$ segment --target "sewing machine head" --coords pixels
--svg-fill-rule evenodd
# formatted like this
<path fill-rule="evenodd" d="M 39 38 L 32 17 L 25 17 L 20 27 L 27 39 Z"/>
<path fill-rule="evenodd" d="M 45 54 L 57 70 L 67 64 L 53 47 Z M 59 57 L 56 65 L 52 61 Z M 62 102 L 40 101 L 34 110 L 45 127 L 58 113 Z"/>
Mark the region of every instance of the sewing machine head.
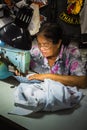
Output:
<path fill-rule="evenodd" d="M 18 71 L 19 69 L 19 72 L 23 73 L 27 73 L 29 71 L 30 59 L 30 54 L 29 50 L 22 50 L 15 48 L 12 47 L 8 45 L 3 45 L 5 46 L 0 46 L 0 54 L 1 58 L 2 58 L 8 61 L 9 65 L 13 65 Z"/>

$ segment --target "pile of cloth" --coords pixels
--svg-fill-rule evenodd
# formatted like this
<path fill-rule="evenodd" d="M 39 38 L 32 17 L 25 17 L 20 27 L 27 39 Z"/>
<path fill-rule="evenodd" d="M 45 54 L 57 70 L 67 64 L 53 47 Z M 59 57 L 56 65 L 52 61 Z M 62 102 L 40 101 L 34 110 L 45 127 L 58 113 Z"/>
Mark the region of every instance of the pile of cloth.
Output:
<path fill-rule="evenodd" d="M 21 115 L 25 115 L 29 114 L 33 112 L 42 111 L 52 111 L 50 112 L 61 110 L 72 108 L 76 106 L 80 101 L 82 97 L 82 91 L 81 93 L 78 89 L 77 91 L 77 87 L 74 87 L 66 86 L 59 82 L 49 79 L 45 79 L 42 83 L 42 81 L 35 80 L 31 80 L 29 81 L 24 83 L 20 83 L 15 89 L 14 94 L 14 103 L 15 109 L 10 113 Z"/>

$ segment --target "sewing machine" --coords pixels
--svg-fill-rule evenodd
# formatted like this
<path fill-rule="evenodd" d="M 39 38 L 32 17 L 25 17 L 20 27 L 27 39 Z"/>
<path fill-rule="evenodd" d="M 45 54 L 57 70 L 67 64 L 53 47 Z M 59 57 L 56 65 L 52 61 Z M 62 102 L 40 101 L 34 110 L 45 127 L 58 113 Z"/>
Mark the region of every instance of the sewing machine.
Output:
<path fill-rule="evenodd" d="M 30 59 L 30 55 L 29 50 L 22 50 L 15 48 L 12 47 L 8 45 L 4 45 L 6 46 L 1 47 L 3 46 L 0 46 L 0 54 L 1 58 L 2 58 L 8 61 L 9 63 L 9 65 L 14 65 L 12 66 L 17 67 L 15 68 L 19 70 L 19 72 L 26 73 L 27 73 L 29 69 Z"/>

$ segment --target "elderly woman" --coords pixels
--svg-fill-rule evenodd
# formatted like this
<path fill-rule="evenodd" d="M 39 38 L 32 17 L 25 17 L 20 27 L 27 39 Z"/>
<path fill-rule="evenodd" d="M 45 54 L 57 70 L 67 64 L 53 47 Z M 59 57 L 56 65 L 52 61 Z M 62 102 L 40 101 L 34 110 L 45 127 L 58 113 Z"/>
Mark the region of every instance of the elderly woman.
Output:
<path fill-rule="evenodd" d="M 28 79 L 31 80 L 35 79 L 38 80 L 42 80 L 42 81 L 46 78 L 48 78 L 62 83 L 67 86 L 76 86 L 80 88 L 86 88 L 87 86 L 86 82 L 87 80 L 86 71 L 82 62 L 80 54 L 78 47 L 73 43 L 75 42 L 70 42 L 70 44 L 63 40 L 62 39 L 62 31 L 60 27 L 56 24 L 52 23 L 46 23 L 41 27 L 39 32 L 37 35 L 37 44 L 33 45 L 31 51 L 30 49 L 31 59 L 30 67 L 32 71 L 36 72 L 36 74 L 29 76 Z"/>

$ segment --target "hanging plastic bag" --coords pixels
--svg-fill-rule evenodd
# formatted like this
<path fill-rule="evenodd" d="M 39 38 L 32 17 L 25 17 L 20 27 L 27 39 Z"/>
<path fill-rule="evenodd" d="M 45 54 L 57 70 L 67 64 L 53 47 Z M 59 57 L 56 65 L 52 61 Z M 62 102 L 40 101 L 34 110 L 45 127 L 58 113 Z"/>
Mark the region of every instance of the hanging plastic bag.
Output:
<path fill-rule="evenodd" d="M 40 26 L 40 20 L 39 7 L 38 5 L 33 3 L 33 4 L 30 5 L 31 9 L 32 7 L 34 11 L 33 14 L 31 21 L 29 25 L 28 29 L 31 35 L 35 35 L 39 30 Z"/>

